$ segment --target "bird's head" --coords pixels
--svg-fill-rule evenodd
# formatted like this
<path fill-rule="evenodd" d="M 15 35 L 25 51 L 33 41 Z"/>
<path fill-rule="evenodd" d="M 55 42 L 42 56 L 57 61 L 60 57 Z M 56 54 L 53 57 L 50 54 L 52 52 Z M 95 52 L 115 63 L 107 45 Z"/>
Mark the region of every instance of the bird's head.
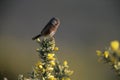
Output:
<path fill-rule="evenodd" d="M 54 26 L 59 26 L 60 24 L 60 20 L 58 18 L 54 17 L 50 20 L 50 23 Z"/>

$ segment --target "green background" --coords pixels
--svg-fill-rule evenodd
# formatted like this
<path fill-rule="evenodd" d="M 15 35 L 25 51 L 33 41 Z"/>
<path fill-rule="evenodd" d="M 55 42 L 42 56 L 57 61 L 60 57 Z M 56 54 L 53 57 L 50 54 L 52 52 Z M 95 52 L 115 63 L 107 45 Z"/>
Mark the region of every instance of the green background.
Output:
<path fill-rule="evenodd" d="M 55 35 L 56 40 L 56 44 L 59 48 L 60 49 L 57 54 L 58 58 L 61 63 L 65 60 L 67 60 L 72 71 L 73 69 L 75 73 L 71 76 L 73 80 L 112 80 L 119 79 L 116 74 L 111 68 L 109 65 L 97 62 L 96 50 L 98 49 L 102 50 L 106 47 L 109 46 L 109 42 L 113 40 L 120 40 L 120 1 L 118 0 L 43 0 L 1 0 L 0 3 L 0 75 L 8 77 L 9 80 L 17 80 L 17 78 L 18 74 L 22 74 L 27 75 L 27 73 L 32 71 L 32 67 L 39 59 L 38 54 L 35 50 L 38 46 L 38 45 L 34 40 L 33 42 L 31 38 L 36 35 L 39 34 L 42 29 L 50 19 L 50 18 L 55 17 L 54 16 L 59 18 L 61 22 L 61 24 L 56 34 Z"/>

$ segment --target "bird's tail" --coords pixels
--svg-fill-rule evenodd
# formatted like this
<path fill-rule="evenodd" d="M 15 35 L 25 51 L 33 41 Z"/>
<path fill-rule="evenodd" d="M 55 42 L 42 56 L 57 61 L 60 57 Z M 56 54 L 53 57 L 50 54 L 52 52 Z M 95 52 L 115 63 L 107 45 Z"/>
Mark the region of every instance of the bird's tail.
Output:
<path fill-rule="evenodd" d="M 38 35 L 32 38 L 32 40 L 34 40 L 41 36 L 41 34 Z"/>

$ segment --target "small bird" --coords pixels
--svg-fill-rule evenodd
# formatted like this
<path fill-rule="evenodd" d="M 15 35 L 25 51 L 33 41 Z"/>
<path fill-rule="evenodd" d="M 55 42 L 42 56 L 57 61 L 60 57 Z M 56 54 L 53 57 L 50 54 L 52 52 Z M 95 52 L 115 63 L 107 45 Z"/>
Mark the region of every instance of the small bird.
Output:
<path fill-rule="evenodd" d="M 48 36 L 53 37 L 56 32 L 58 27 L 59 27 L 60 23 L 60 20 L 58 18 L 54 17 L 51 19 L 50 20 L 47 24 L 43 29 L 40 34 L 32 38 L 32 40 L 34 40 L 38 38 L 39 37 L 44 36 Z"/>

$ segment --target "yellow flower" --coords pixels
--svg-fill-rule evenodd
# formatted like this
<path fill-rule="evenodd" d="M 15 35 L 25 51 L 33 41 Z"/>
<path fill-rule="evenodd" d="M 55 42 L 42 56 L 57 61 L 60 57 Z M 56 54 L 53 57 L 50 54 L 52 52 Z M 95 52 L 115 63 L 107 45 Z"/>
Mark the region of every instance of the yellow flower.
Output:
<path fill-rule="evenodd" d="M 114 67 L 117 71 L 119 69 L 117 65 L 115 63 Z"/>
<path fill-rule="evenodd" d="M 56 78 L 54 76 L 50 75 L 50 77 L 49 75 L 47 80 L 56 80 Z"/>
<path fill-rule="evenodd" d="M 47 66 L 46 71 L 53 71 L 54 68 L 52 67 L 48 67 Z"/>
<path fill-rule="evenodd" d="M 40 38 L 37 38 L 36 41 L 37 42 L 39 43 L 40 42 Z"/>
<path fill-rule="evenodd" d="M 55 62 L 53 61 L 48 62 L 53 66 L 55 66 Z"/>
<path fill-rule="evenodd" d="M 118 63 L 114 65 L 114 67 L 116 70 L 120 69 L 120 62 L 118 62 Z"/>
<path fill-rule="evenodd" d="M 54 57 L 55 54 L 51 53 L 50 53 L 46 56 L 49 57 Z"/>
<path fill-rule="evenodd" d="M 59 49 L 60 48 L 56 47 L 55 46 L 54 51 L 58 51 Z"/>
<path fill-rule="evenodd" d="M 63 65 L 67 65 L 68 63 L 69 62 L 65 61 L 64 60 Z"/>
<path fill-rule="evenodd" d="M 41 70 L 43 67 L 42 65 L 38 65 L 38 66 Z"/>
<path fill-rule="evenodd" d="M 63 64 L 64 67 L 69 67 L 68 64 L 68 62 L 66 61 L 64 61 Z"/>
<path fill-rule="evenodd" d="M 43 63 L 40 61 L 38 61 L 35 65 L 37 66 Z"/>
<path fill-rule="evenodd" d="M 63 76 L 62 80 L 71 80 L 71 79 L 66 77 L 65 79 Z"/>
<path fill-rule="evenodd" d="M 109 57 L 109 52 L 107 51 L 104 52 L 104 57 L 107 58 Z"/>
<path fill-rule="evenodd" d="M 43 67 L 41 62 L 39 60 L 36 64 L 36 68 L 37 67 L 40 69 L 44 68 Z"/>
<path fill-rule="evenodd" d="M 66 69 L 64 70 L 64 74 L 69 76 L 73 74 L 74 71 Z"/>
<path fill-rule="evenodd" d="M 52 44 L 51 47 L 52 50 L 54 50 L 55 46 L 55 44 Z"/>
<path fill-rule="evenodd" d="M 101 56 L 102 54 L 103 53 L 99 50 L 96 51 L 97 56 Z"/>
<path fill-rule="evenodd" d="M 115 51 L 119 49 L 119 41 L 115 40 L 111 42 L 110 45 L 112 50 Z"/>
<path fill-rule="evenodd" d="M 40 50 L 41 49 L 37 48 L 36 51 L 39 52 Z"/>
<path fill-rule="evenodd" d="M 50 60 L 55 60 L 54 55 L 56 54 L 50 53 L 47 55 L 47 59 Z"/>

